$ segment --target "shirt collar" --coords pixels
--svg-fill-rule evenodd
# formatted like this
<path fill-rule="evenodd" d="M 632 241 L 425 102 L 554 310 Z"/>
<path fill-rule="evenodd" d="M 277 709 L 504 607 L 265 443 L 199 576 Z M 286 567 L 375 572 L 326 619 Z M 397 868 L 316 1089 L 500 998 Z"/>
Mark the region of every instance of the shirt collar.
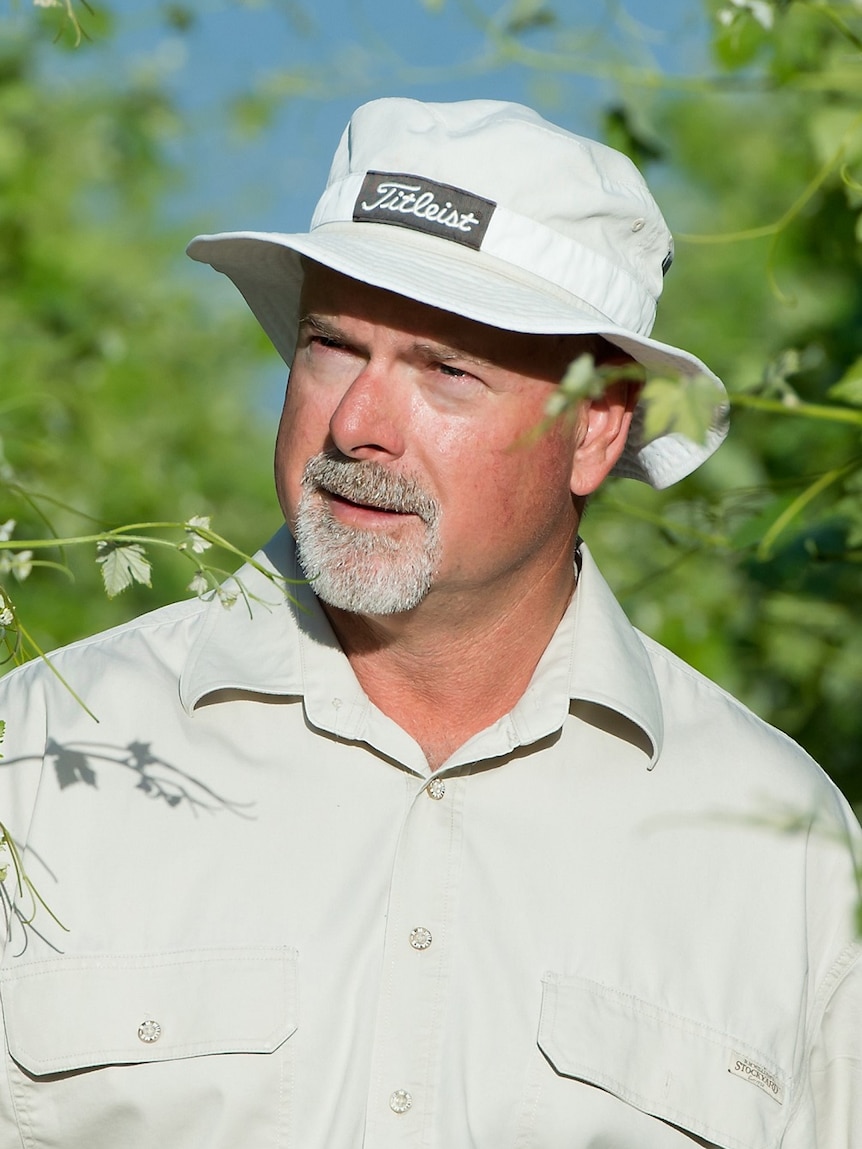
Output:
<path fill-rule="evenodd" d="M 415 770 L 424 759 L 414 741 L 372 704 L 361 688 L 313 591 L 303 580 L 289 532 L 283 527 L 255 558 L 255 565 L 245 565 L 224 588 L 239 595 L 233 606 L 226 609 L 216 597 L 204 611 L 201 629 L 194 639 L 180 681 L 180 698 L 190 714 L 199 703 L 244 694 L 302 696 L 309 721 L 341 738 L 370 742 Z M 511 713 L 467 742 L 447 766 L 508 753 L 518 745 L 528 745 L 558 730 L 570 712 L 640 746 L 652 769 L 661 751 L 663 729 L 661 701 L 647 651 L 608 587 L 586 547 L 582 546 L 578 587 L 525 692 Z"/>
<path fill-rule="evenodd" d="M 567 651 L 569 656 L 568 684 L 572 707 L 586 720 L 602 724 L 614 714 L 623 721 L 611 723 L 615 733 L 640 745 L 647 755 L 650 769 L 656 764 L 662 748 L 664 728 L 661 696 L 643 637 L 632 625 L 598 568 L 587 547 L 581 544 L 582 565 L 577 588 L 567 615 L 574 615 Z"/>
<path fill-rule="evenodd" d="M 194 639 L 180 681 L 180 698 L 189 713 L 207 696 L 218 691 L 232 690 L 268 695 L 304 695 L 305 687 L 302 652 L 296 636 L 304 634 L 330 656 L 335 666 L 347 662 L 315 595 L 307 584 L 296 559 L 292 539 L 284 527 L 254 557 L 253 564 L 247 564 L 222 586 L 223 595 L 212 599 L 204 612 L 202 627 Z M 233 602 L 230 606 L 223 605 L 226 595 Z"/>

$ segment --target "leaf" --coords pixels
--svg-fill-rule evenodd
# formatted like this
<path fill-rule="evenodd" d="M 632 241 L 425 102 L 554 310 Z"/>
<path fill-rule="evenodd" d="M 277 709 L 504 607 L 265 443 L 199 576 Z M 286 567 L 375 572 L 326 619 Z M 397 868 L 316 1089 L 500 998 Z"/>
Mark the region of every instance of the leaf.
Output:
<path fill-rule="evenodd" d="M 556 22 L 556 17 L 553 11 L 541 0 L 515 0 L 511 13 L 504 26 L 505 31 L 512 35 L 518 35 L 535 28 L 553 26 Z"/>
<path fill-rule="evenodd" d="M 862 468 L 851 474 L 846 480 L 843 495 L 836 505 L 836 511 L 843 517 L 846 527 L 846 546 L 848 550 L 852 550 L 862 548 Z"/>
<path fill-rule="evenodd" d="M 862 356 L 850 366 L 841 379 L 831 386 L 827 392 L 828 398 L 856 407 L 862 407 Z"/>
<path fill-rule="evenodd" d="M 169 3 L 163 7 L 162 12 L 163 18 L 170 29 L 182 33 L 190 31 L 196 22 L 196 14 L 192 8 L 180 3 Z"/>
<path fill-rule="evenodd" d="M 859 129 L 858 118 L 858 108 L 854 106 L 849 107 L 828 105 L 821 108 L 809 118 L 807 126 L 818 161 L 821 165 L 830 160 L 840 150 L 845 163 L 856 163 L 862 156 L 862 133 Z"/>
<path fill-rule="evenodd" d="M 150 587 L 151 583 L 150 575 L 151 565 L 145 554 L 144 548 L 138 544 L 119 544 L 108 541 L 101 541 L 98 545 L 97 561 L 100 565 L 105 588 L 107 595 L 112 598 L 135 582 Z"/>
<path fill-rule="evenodd" d="M 233 126 L 241 136 L 253 138 L 272 126 L 277 112 L 276 100 L 268 94 L 259 93 L 243 94 L 234 99 L 229 110 Z"/>
<path fill-rule="evenodd" d="M 799 401 L 799 397 L 789 381 L 791 377 L 797 376 L 820 366 L 824 359 L 824 350 L 815 343 L 801 350 L 793 347 L 783 349 L 767 363 L 763 373 L 762 393 L 775 396 L 792 403 Z"/>
<path fill-rule="evenodd" d="M 698 443 L 704 443 L 708 432 L 714 423 L 718 396 L 715 386 L 706 376 L 699 375 L 691 378 L 677 379 L 656 378 L 649 381 L 644 388 L 642 400 L 645 406 L 645 438 L 649 441 L 672 431 Z"/>
<path fill-rule="evenodd" d="M 768 41 L 768 34 L 752 11 L 735 5 L 722 9 L 718 14 L 718 21 L 713 42 L 713 50 L 720 64 L 729 71 L 735 71 L 750 64 Z"/>
<path fill-rule="evenodd" d="M 770 499 L 763 505 L 758 507 L 754 513 L 743 521 L 732 534 L 731 545 L 735 551 L 742 551 L 754 548 L 760 541 L 776 519 L 784 513 L 793 501 L 795 495 L 788 493 Z"/>
<path fill-rule="evenodd" d="M 597 370 L 593 356 L 588 353 L 584 353 L 570 363 L 556 391 L 552 393 L 546 405 L 546 414 L 550 417 L 554 417 L 571 408 L 584 399 L 597 397 L 602 394 L 605 384 Z"/>
<path fill-rule="evenodd" d="M 32 559 L 34 553 L 30 550 L 19 551 L 11 554 L 10 568 L 13 575 L 19 582 L 23 582 L 31 573 L 33 564 Z"/>
<path fill-rule="evenodd" d="M 185 523 L 186 541 L 180 545 L 180 549 L 188 548 L 194 553 L 199 554 L 204 552 L 211 547 L 212 543 L 198 533 L 198 529 L 210 530 L 210 517 L 197 515 L 192 517 Z"/>
<path fill-rule="evenodd" d="M 194 577 L 188 585 L 187 589 L 195 595 L 200 596 L 206 593 L 211 589 L 210 584 L 203 570 L 198 569 L 195 573 Z"/>
<path fill-rule="evenodd" d="M 650 162 L 658 161 L 664 158 L 665 153 L 657 137 L 646 125 L 640 123 L 639 109 L 633 109 L 621 103 L 608 108 L 604 113 L 603 122 L 604 131 L 603 138 L 608 144 L 629 156 L 637 166 L 643 168 Z"/>

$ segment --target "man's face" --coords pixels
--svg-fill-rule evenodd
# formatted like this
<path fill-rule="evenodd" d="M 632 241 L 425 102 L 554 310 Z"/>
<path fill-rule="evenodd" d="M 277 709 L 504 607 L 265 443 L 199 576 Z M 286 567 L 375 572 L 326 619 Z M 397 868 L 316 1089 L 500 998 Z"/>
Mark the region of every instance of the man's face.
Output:
<path fill-rule="evenodd" d="M 538 434 L 547 400 L 579 347 L 574 339 L 506 333 L 354 281 L 318 265 L 309 265 L 303 293 L 298 341 L 277 442 L 276 481 L 282 508 L 296 537 L 303 568 L 323 601 L 354 613 L 384 615 L 412 609 L 428 595 L 445 596 L 512 594 L 561 563 L 570 565 L 577 520 L 570 484 L 580 422 L 558 423 Z"/>

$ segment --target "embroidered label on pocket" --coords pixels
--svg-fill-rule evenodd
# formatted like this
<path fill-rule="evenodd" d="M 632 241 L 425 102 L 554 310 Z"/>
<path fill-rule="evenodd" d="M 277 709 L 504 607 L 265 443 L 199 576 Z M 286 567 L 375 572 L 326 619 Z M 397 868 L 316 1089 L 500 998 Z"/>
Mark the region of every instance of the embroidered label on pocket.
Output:
<path fill-rule="evenodd" d="M 744 1078 L 756 1085 L 781 1105 L 784 1100 L 784 1088 L 774 1075 L 769 1072 L 765 1067 L 740 1054 L 734 1053 L 731 1057 L 731 1061 L 728 1070 L 731 1074 Z"/>

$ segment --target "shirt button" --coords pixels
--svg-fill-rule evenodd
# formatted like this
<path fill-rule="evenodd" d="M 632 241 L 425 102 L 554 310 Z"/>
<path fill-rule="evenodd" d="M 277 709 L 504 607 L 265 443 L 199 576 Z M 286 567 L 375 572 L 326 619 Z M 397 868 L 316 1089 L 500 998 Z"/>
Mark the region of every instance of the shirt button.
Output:
<path fill-rule="evenodd" d="M 402 1114 L 407 1112 L 412 1106 L 413 1100 L 411 1095 L 407 1090 L 400 1089 L 393 1092 L 389 1099 L 389 1105 L 392 1111 L 397 1114 Z"/>
<path fill-rule="evenodd" d="M 411 946 L 417 950 L 424 950 L 430 947 L 432 940 L 432 936 L 429 930 L 423 927 L 416 927 L 411 932 L 409 938 Z"/>
<path fill-rule="evenodd" d="M 439 800 L 444 797 L 446 790 L 445 782 L 439 778 L 434 778 L 428 783 L 427 790 L 429 797 L 435 800 Z"/>
<path fill-rule="evenodd" d="M 137 1033 L 138 1038 L 143 1042 L 149 1044 L 153 1043 L 159 1040 L 162 1030 L 160 1025 L 156 1020 L 148 1019 L 141 1023 L 138 1028 Z"/>

